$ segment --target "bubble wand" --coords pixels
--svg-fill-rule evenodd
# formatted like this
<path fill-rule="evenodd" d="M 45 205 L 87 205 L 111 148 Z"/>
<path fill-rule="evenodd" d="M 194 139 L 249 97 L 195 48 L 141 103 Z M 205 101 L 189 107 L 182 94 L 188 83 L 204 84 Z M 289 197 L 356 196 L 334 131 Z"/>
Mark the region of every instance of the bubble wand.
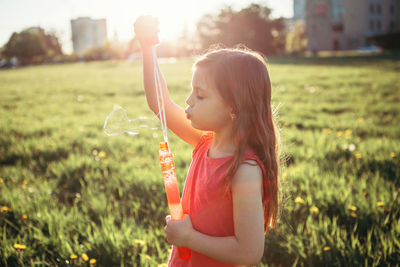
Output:
<path fill-rule="evenodd" d="M 173 157 L 168 144 L 167 127 L 163 93 L 160 80 L 160 75 L 158 67 L 157 69 L 157 64 L 155 47 L 153 45 L 153 58 L 154 76 L 157 99 L 159 114 L 164 140 L 165 141 L 160 143 L 159 155 L 160 161 L 161 170 L 163 175 L 164 184 L 168 202 L 168 204 L 172 220 L 180 220 L 184 217 L 176 175 L 174 162 Z M 185 247 L 178 247 L 178 251 L 180 259 L 187 259 L 191 257 L 191 250 Z"/>

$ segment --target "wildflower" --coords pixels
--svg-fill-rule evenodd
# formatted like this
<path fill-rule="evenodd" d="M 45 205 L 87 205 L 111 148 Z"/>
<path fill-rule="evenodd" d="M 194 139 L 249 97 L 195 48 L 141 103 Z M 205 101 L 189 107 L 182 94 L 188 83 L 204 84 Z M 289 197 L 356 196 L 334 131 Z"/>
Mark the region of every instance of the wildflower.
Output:
<path fill-rule="evenodd" d="M 138 246 L 144 246 L 146 244 L 145 241 L 138 239 L 134 239 L 135 244 Z"/>
<path fill-rule="evenodd" d="M 396 153 L 392 152 L 391 155 L 392 158 L 395 158 L 396 157 Z M 1 182 L 1 177 L 0 179 L 0 184 Z"/>
<path fill-rule="evenodd" d="M 329 128 L 323 128 L 322 131 L 323 133 L 327 133 L 328 134 L 332 133 L 332 130 Z"/>
<path fill-rule="evenodd" d="M 89 258 L 87 254 L 86 253 L 82 253 L 81 257 L 86 263 L 89 259 Z"/>
<path fill-rule="evenodd" d="M 151 255 L 150 257 L 147 253 L 145 256 L 146 259 L 151 260 Z"/>
<path fill-rule="evenodd" d="M 6 206 L 2 206 L 1 210 L 0 208 L 0 213 L 3 212 L 11 212 L 12 210 L 12 209 Z"/>
<path fill-rule="evenodd" d="M 378 201 L 377 204 L 378 207 L 383 207 L 384 206 L 384 202 L 380 201 Z"/>
<path fill-rule="evenodd" d="M 342 131 L 338 131 L 337 134 L 338 137 L 340 137 L 344 134 L 343 133 Z"/>
<path fill-rule="evenodd" d="M 106 154 L 104 151 L 100 151 L 98 155 L 100 159 L 105 158 L 106 158 L 107 155 Z"/>
<path fill-rule="evenodd" d="M 356 218 L 357 216 L 358 215 L 354 212 L 351 212 L 350 215 L 351 217 Z"/>
<path fill-rule="evenodd" d="M 349 205 L 348 208 L 349 210 L 354 212 L 355 211 L 357 210 L 357 207 L 353 205 Z"/>
<path fill-rule="evenodd" d="M 350 129 L 346 129 L 345 132 L 346 135 L 351 135 L 352 134 L 352 130 Z"/>
<path fill-rule="evenodd" d="M 91 261 L 89 262 L 91 266 L 92 265 L 96 264 L 96 259 L 93 258 L 89 260 Z"/>
<path fill-rule="evenodd" d="M 296 125 L 292 125 L 291 128 L 293 129 L 297 129 L 297 126 Z"/>
<path fill-rule="evenodd" d="M 359 118 L 357 118 L 357 123 L 361 123 L 365 120 L 361 117 Z"/>
<path fill-rule="evenodd" d="M 355 145 L 354 144 L 350 144 L 348 148 L 350 152 L 351 151 L 354 151 L 355 149 Z"/>
<path fill-rule="evenodd" d="M 325 251 L 330 251 L 331 250 L 330 246 L 324 246 L 323 249 Z"/>
<path fill-rule="evenodd" d="M 3 178 L 0 178 L 0 184 L 3 183 L 4 179 L 3 181 Z"/>
<path fill-rule="evenodd" d="M 362 158 L 362 154 L 360 152 L 356 152 L 355 155 L 355 156 L 357 159 L 361 159 Z"/>
<path fill-rule="evenodd" d="M 28 181 L 27 180 L 23 180 L 21 188 L 22 186 L 22 189 L 25 189 L 27 184 L 28 184 Z"/>
<path fill-rule="evenodd" d="M 22 216 L 22 220 L 27 220 L 27 218 L 28 218 L 26 214 L 23 214 Z"/>
<path fill-rule="evenodd" d="M 75 254 L 74 254 L 70 256 L 70 259 L 74 260 L 78 258 L 79 257 Z"/>
<path fill-rule="evenodd" d="M 26 246 L 22 244 L 14 244 L 13 247 L 17 250 L 25 250 L 26 248 Z"/>
<path fill-rule="evenodd" d="M 167 264 L 165 263 L 161 263 L 163 264 L 158 264 L 157 267 L 167 267 Z"/>
<path fill-rule="evenodd" d="M 315 215 L 319 213 L 319 211 L 318 207 L 314 206 L 310 208 L 310 212 L 313 214 L 315 214 Z"/>
<path fill-rule="evenodd" d="M 296 203 L 300 204 L 304 204 L 304 200 L 300 197 L 296 197 L 295 202 Z"/>

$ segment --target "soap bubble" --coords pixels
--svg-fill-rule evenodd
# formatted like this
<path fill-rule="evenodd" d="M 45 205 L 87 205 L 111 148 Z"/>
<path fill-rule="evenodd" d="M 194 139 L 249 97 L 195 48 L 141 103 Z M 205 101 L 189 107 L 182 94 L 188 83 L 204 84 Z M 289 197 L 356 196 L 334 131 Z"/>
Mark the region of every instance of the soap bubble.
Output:
<path fill-rule="evenodd" d="M 144 116 L 131 120 L 128 118 L 126 110 L 119 106 L 115 105 L 113 110 L 106 118 L 104 126 L 104 131 L 107 135 L 112 136 L 119 135 L 125 133 L 132 135 L 136 135 L 145 130 L 157 130 L 159 122 L 155 115 L 152 120 Z"/>

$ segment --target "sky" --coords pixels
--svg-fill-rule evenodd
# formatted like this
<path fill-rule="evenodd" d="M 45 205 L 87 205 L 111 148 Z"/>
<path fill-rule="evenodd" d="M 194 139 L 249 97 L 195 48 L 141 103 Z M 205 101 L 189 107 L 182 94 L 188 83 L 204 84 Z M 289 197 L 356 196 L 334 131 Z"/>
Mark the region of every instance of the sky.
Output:
<path fill-rule="evenodd" d="M 293 17 L 293 0 L 266 0 L 262 1 L 228 0 L 145 0 L 138 1 L 128 0 L 0 0 L 0 47 L 6 43 L 13 32 L 19 32 L 29 27 L 36 26 L 43 28 L 47 32 L 54 32 L 61 42 L 64 53 L 72 53 L 72 48 L 70 20 L 80 17 L 90 17 L 94 19 L 106 18 L 107 24 L 107 31 L 108 39 L 113 40 L 116 36 L 119 41 L 125 42 L 133 38 L 133 24 L 137 17 L 148 14 L 158 18 L 160 22 L 160 40 L 172 40 L 180 35 L 185 27 L 190 32 L 194 32 L 197 20 L 204 14 L 218 14 L 222 7 L 229 5 L 236 11 L 246 7 L 251 3 L 256 3 L 270 7 L 272 11 L 272 17 Z"/>

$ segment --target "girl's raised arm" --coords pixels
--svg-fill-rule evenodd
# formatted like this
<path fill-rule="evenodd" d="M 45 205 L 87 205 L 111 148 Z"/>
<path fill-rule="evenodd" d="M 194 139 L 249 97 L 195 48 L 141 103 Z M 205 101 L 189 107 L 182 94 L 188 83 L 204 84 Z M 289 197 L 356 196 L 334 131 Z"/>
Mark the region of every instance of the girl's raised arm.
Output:
<path fill-rule="evenodd" d="M 158 32 L 156 19 L 147 16 L 138 18 L 135 24 L 135 33 L 142 48 L 143 60 L 143 67 L 144 87 L 148 105 L 153 112 L 159 116 L 154 75 L 154 67 L 155 67 L 159 70 L 160 76 L 161 88 L 163 92 L 165 112 L 168 128 L 174 132 L 179 137 L 190 145 L 194 146 L 198 143 L 203 132 L 192 127 L 191 123 L 186 117 L 184 109 L 173 102 L 170 98 L 166 82 L 158 64 L 157 57 L 155 61 L 154 56 L 153 50 L 158 41 L 157 32 Z M 154 66 L 154 61 L 156 65 Z"/>

